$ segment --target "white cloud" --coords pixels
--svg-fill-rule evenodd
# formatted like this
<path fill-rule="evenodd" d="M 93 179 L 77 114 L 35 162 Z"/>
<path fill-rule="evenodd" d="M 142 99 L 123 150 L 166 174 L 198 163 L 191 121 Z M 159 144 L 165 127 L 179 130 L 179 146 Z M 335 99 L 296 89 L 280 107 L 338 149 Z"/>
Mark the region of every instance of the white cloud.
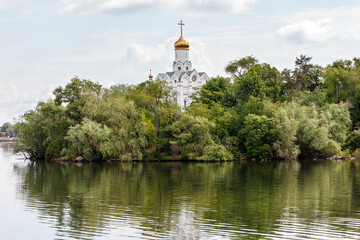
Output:
<path fill-rule="evenodd" d="M 160 71 L 167 71 L 170 67 L 172 62 L 168 59 L 169 55 L 169 52 L 166 44 L 160 44 L 156 46 L 152 46 L 141 44 L 130 44 L 127 49 L 126 54 L 120 64 L 121 70 L 122 75 L 127 77 L 127 81 L 132 83 L 137 84 L 147 79 L 149 73 L 149 69 L 152 69 L 154 76 Z"/>
<path fill-rule="evenodd" d="M 279 35 L 297 43 L 312 42 L 324 42 L 330 39 L 333 35 L 332 28 L 331 23 L 332 25 L 332 20 L 327 18 L 322 19 L 318 19 L 313 21 L 311 20 L 304 20 L 292 23 L 284 26 L 280 28 L 277 32 Z"/>
<path fill-rule="evenodd" d="M 60 0 L 61 11 L 67 13 L 71 12 L 82 13 L 100 13 L 121 14 L 140 11 L 146 9 L 152 9 L 164 12 L 174 12 L 185 9 L 190 13 L 208 11 L 222 11 L 234 13 L 238 13 L 247 9 L 250 4 L 255 2 L 258 0 L 185 0 L 181 1 L 159 0 Z"/>
<path fill-rule="evenodd" d="M 45 101 L 52 96 L 52 92 L 53 86 L 39 86 L 36 90 L 28 91 L 21 90 L 21 89 L 13 84 L 0 84 L 0 94 L 1 98 L 0 107 L 0 124 L 8 121 L 12 122 L 13 119 L 9 119 L 9 116 L 16 117 L 24 113 L 29 110 L 34 109 L 38 101 Z"/>
<path fill-rule="evenodd" d="M 360 40 L 360 25 L 355 24 L 360 21 L 360 15 L 358 14 L 360 10 L 360 6 L 353 6 L 351 7 L 343 7 L 331 9 L 310 9 L 304 10 L 285 16 L 280 17 L 286 24 L 277 30 L 278 35 L 294 43 L 314 43 L 319 42 L 323 43 L 327 42 L 346 41 L 356 41 Z"/>
<path fill-rule="evenodd" d="M 218 75 L 219 73 L 214 65 L 214 64 L 210 59 L 207 53 L 206 48 L 204 42 L 198 39 L 191 39 L 190 37 L 190 48 L 191 46 L 190 53 L 190 60 L 191 60 L 193 64 L 193 68 L 200 72 L 206 72 L 209 77 L 212 77 Z"/>
<path fill-rule="evenodd" d="M 162 44 L 155 47 L 154 46 L 150 46 L 139 44 L 132 43 L 129 47 L 128 46 L 126 57 L 127 61 L 136 64 L 141 64 L 159 61 L 160 60 L 165 59 L 166 53 L 166 48 L 165 44 Z"/>

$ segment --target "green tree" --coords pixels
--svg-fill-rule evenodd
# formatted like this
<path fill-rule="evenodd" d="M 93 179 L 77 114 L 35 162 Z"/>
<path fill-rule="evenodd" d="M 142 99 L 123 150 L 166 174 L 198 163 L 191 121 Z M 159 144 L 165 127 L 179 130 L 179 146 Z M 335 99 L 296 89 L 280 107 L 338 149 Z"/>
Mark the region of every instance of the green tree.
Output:
<path fill-rule="evenodd" d="M 355 69 L 354 68 L 354 66 L 351 60 L 345 60 L 341 59 L 334 61 L 330 66 L 329 64 L 327 68 L 333 68 L 347 70 L 347 71 Z"/>
<path fill-rule="evenodd" d="M 231 161 L 235 158 L 233 156 L 224 145 L 218 144 L 213 144 L 211 145 L 205 146 L 204 150 L 203 151 L 203 155 L 197 158 L 197 160 L 204 161 Z"/>
<path fill-rule="evenodd" d="M 341 145 L 345 142 L 347 136 L 349 131 L 349 127 L 351 126 L 351 122 L 350 113 L 346 105 L 344 104 L 326 104 L 323 109 L 323 113 L 326 118 L 327 130 L 328 128 L 329 134 L 329 139 L 330 137 L 333 141 L 334 140 Z"/>
<path fill-rule="evenodd" d="M 287 159 L 296 159 L 300 153 L 299 147 L 296 143 L 296 134 L 298 130 L 298 123 L 294 118 L 289 118 L 288 113 L 284 108 L 280 107 L 274 114 L 274 118 L 276 121 L 276 140 L 273 145 L 275 151 L 275 155 L 280 158 Z"/>
<path fill-rule="evenodd" d="M 306 106 L 302 106 L 295 102 L 290 102 L 283 105 L 287 111 L 291 119 L 295 119 L 298 123 L 298 130 L 296 134 L 296 143 L 300 148 L 300 153 L 302 157 L 317 157 L 315 156 L 324 157 L 331 156 L 340 152 L 341 148 L 338 142 L 331 138 L 332 136 L 329 132 L 328 118 L 325 116 L 331 113 L 322 111 L 321 109 L 317 109 L 316 105 Z"/>
<path fill-rule="evenodd" d="M 132 86 L 131 86 L 124 84 L 117 84 L 119 85 L 114 85 L 112 86 L 108 89 L 103 89 L 104 91 L 104 96 L 122 97 L 126 97 L 129 93 L 130 90 Z"/>
<path fill-rule="evenodd" d="M 43 128 L 43 118 L 37 111 L 31 110 L 24 114 L 21 119 L 16 125 L 16 128 L 19 134 L 19 138 L 16 142 L 14 148 L 14 152 L 17 153 L 21 152 L 25 155 L 30 158 L 45 159 L 46 155 L 46 145 L 44 144 L 47 138 L 47 136 Z"/>
<path fill-rule="evenodd" d="M 171 133 L 169 129 L 170 125 L 180 118 L 180 107 L 174 102 L 175 96 L 173 92 L 171 87 L 163 80 L 157 79 L 155 80 L 150 80 L 140 84 L 131 90 L 130 94 L 127 97 L 135 102 L 136 106 L 140 108 L 145 114 L 147 119 L 149 119 L 154 126 L 156 131 L 154 142 L 154 146 L 156 150 L 170 149 L 170 143 Z"/>
<path fill-rule="evenodd" d="M 344 90 L 345 94 L 347 97 L 347 102 L 350 109 L 351 118 L 353 123 L 353 128 L 355 128 L 360 127 L 360 68 L 358 68 L 348 73 L 348 86 L 350 86 Z"/>
<path fill-rule="evenodd" d="M 324 87 L 328 101 L 332 103 L 346 102 L 350 110 L 353 128 L 359 127 L 360 117 L 360 79 L 359 75 L 360 71 L 359 64 L 360 60 L 354 57 L 353 62 L 350 60 L 336 60 L 333 64 L 328 66 L 325 71 L 323 75 L 325 83 L 324 82 Z"/>
<path fill-rule="evenodd" d="M 250 70 L 250 71 L 245 75 L 240 78 L 235 79 L 234 88 L 237 103 L 241 105 L 245 103 L 249 100 L 250 96 L 257 97 L 261 99 L 265 98 L 265 85 L 260 76 L 255 70 L 251 69 Z"/>
<path fill-rule="evenodd" d="M 230 136 L 234 136 L 239 137 L 239 147 L 244 153 L 246 150 L 245 145 L 246 139 L 244 135 L 240 134 L 239 134 L 243 129 L 245 125 L 245 118 L 250 114 L 259 115 L 257 116 L 267 115 L 267 108 L 264 101 L 257 97 L 251 96 L 250 96 L 247 102 L 242 105 L 239 104 L 239 106 L 231 112 L 231 121 L 229 125 L 228 131 Z"/>
<path fill-rule="evenodd" d="M 251 56 L 246 56 L 248 57 L 241 58 L 240 60 L 236 60 L 230 61 L 228 65 L 225 68 L 225 72 L 229 73 L 230 74 L 234 77 L 237 76 L 237 77 L 241 77 L 248 72 L 248 71 L 251 67 L 252 66 L 258 63 L 258 61 L 255 57 Z"/>
<path fill-rule="evenodd" d="M 241 114 L 242 114 L 244 118 L 249 114 L 254 114 L 259 116 L 263 115 L 267 115 L 267 108 L 265 102 L 265 101 L 258 97 L 250 96 L 247 102 L 246 101 L 242 107 L 241 105 Z"/>
<path fill-rule="evenodd" d="M 128 160 L 136 159 L 138 160 L 142 160 L 145 152 L 149 144 L 149 142 L 155 144 L 151 141 L 155 138 L 155 128 L 154 126 L 139 109 L 137 109 L 133 101 L 126 100 L 126 98 L 119 96 L 109 95 L 101 100 L 94 98 L 90 101 L 87 101 L 85 108 L 91 118 L 91 119 L 108 127 L 110 133 L 109 134 L 108 141 L 105 142 L 99 147 L 105 158 Z"/>
<path fill-rule="evenodd" d="M 288 69 L 284 69 L 282 72 L 283 91 L 287 94 L 291 94 L 292 92 L 308 90 L 313 91 L 318 87 L 322 87 L 322 78 L 321 80 L 322 69 L 319 65 L 315 65 L 311 63 L 312 58 L 305 55 L 300 55 L 300 57 L 296 58 L 295 65 L 295 69 L 292 71 Z"/>
<path fill-rule="evenodd" d="M 271 99 L 274 102 L 278 100 L 280 95 L 282 82 L 281 79 L 281 75 L 279 71 L 274 67 L 272 67 L 268 64 L 266 63 L 262 63 L 264 64 L 256 64 L 252 66 L 251 66 L 250 70 L 254 70 L 260 77 L 261 79 L 264 83 L 265 87 L 264 91 L 267 97 Z"/>
<path fill-rule="evenodd" d="M 23 115 L 20 121 L 16 124 L 16 128 L 19 135 L 14 148 L 15 152 L 23 152 L 31 158 L 41 159 L 50 158 L 56 158 L 61 156 L 62 149 L 67 147 L 67 142 L 64 138 L 69 128 L 73 123 L 66 115 L 65 107 L 56 105 L 52 100 L 45 102 L 39 102 L 35 110 L 32 110 Z"/>
<path fill-rule="evenodd" d="M 295 102 L 303 106 L 311 106 L 315 105 L 318 108 L 322 108 L 328 103 L 326 100 L 326 95 L 323 89 L 315 89 L 313 92 L 306 90 L 308 91 L 297 92 L 292 95 L 292 99 L 288 102 Z"/>
<path fill-rule="evenodd" d="M 223 101 L 222 101 L 225 106 L 231 107 L 235 105 L 240 100 L 241 103 L 246 102 L 246 99 L 251 95 L 257 97 L 262 97 L 266 96 L 274 101 L 278 100 L 281 92 L 281 87 L 282 83 L 281 76 L 280 72 L 275 68 L 266 63 L 259 64 L 257 59 L 250 56 L 240 60 L 236 60 L 229 63 L 229 64 L 226 68 L 226 72 L 231 73 L 236 83 L 232 86 L 228 84 L 227 90 L 223 94 Z"/>
<path fill-rule="evenodd" d="M 201 88 L 197 90 L 193 96 L 190 97 L 196 102 L 202 103 L 210 105 L 214 103 L 221 103 L 225 90 L 230 87 L 230 80 L 229 78 L 217 77 L 218 78 L 213 78 L 204 84 Z"/>
<path fill-rule="evenodd" d="M 70 128 L 67 134 L 66 138 L 70 143 L 69 147 L 64 150 L 63 154 L 68 158 L 74 159 L 78 156 L 82 156 L 84 158 L 88 160 L 100 160 L 103 158 L 103 154 L 100 150 L 102 144 L 107 141 L 110 133 L 109 129 L 107 127 L 93 121 L 89 119 L 85 118 L 82 123 L 77 125 Z"/>
<path fill-rule="evenodd" d="M 360 149 L 360 131 L 359 129 L 354 131 L 348 135 L 344 145 L 344 149 L 346 149 L 350 151 L 350 153 L 354 153 L 357 149 Z"/>
<path fill-rule="evenodd" d="M 86 102 L 87 96 L 94 96 L 99 97 L 102 92 L 102 88 L 100 84 L 91 82 L 91 81 L 78 78 L 78 77 L 71 78 L 71 82 L 64 87 L 59 87 L 54 90 L 53 93 L 55 96 L 55 100 L 54 100 L 57 105 L 66 104 L 67 114 L 69 117 L 79 123 L 82 121 L 82 118 L 86 117 L 82 111 L 82 107 L 84 106 Z"/>
<path fill-rule="evenodd" d="M 342 68 L 341 68 L 330 67 L 326 68 L 323 74 L 324 80 L 324 88 L 329 102 L 338 103 L 342 101 L 346 101 L 347 96 L 346 96 L 345 92 L 348 87 L 348 76 L 347 71 Z"/>
<path fill-rule="evenodd" d="M 219 103 L 214 103 L 210 106 L 202 103 L 192 103 L 188 108 L 188 113 L 195 117 L 198 116 L 206 118 L 211 121 L 215 123 L 215 127 L 212 130 L 213 135 L 219 139 L 221 141 L 225 139 L 229 136 L 228 130 L 231 123 L 232 117 L 231 111 L 225 108 Z"/>
<path fill-rule="evenodd" d="M 68 147 L 68 141 L 65 139 L 68 129 L 76 123 L 68 117 L 67 118 L 66 108 L 60 105 L 57 105 L 51 100 L 47 102 L 40 102 L 38 106 L 38 111 L 41 116 L 42 120 L 42 128 L 45 133 L 47 137 L 43 145 L 46 146 L 46 158 L 59 158 L 63 149 Z"/>
<path fill-rule="evenodd" d="M 245 119 L 244 123 L 245 127 L 242 129 L 241 134 L 246 138 L 245 144 L 247 157 L 259 159 L 270 158 L 273 156 L 272 146 L 275 141 L 276 132 L 275 123 L 275 119 L 269 118 L 265 116 L 258 116 L 253 114 L 249 114 Z"/>
<path fill-rule="evenodd" d="M 183 159 L 196 160 L 209 161 L 232 160 L 233 156 L 223 145 L 215 143 L 211 134 L 211 129 L 215 127 L 214 123 L 202 117 L 194 117 L 189 114 L 185 113 L 180 120 L 174 123 L 171 128 L 174 134 L 174 137 L 181 147 L 181 154 Z"/>
<path fill-rule="evenodd" d="M 310 62 L 312 58 L 305 55 L 300 55 L 300 57 L 296 58 L 295 65 L 295 69 L 293 73 L 296 83 L 298 90 L 305 90 L 305 89 L 313 91 L 315 87 L 321 85 L 320 75 L 322 70 L 321 66 L 311 64 Z"/>
<path fill-rule="evenodd" d="M 4 135 L 4 136 L 9 137 L 14 137 L 16 136 L 15 129 L 14 125 L 13 125 L 9 122 L 7 122 L 3 124 L 0 130 Z"/>

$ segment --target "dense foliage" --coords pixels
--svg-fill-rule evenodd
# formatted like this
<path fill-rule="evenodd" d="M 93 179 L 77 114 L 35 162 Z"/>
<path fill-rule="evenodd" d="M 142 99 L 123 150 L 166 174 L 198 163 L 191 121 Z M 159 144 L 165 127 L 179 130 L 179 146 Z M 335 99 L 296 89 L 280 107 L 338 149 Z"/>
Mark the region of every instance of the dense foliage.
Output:
<path fill-rule="evenodd" d="M 0 128 L 0 137 L 16 137 L 16 134 L 14 125 L 9 122 L 7 122 L 3 124 Z"/>
<path fill-rule="evenodd" d="M 193 103 L 182 111 L 174 101 L 175 94 L 165 81 L 157 80 L 149 80 L 134 86 L 118 85 L 107 89 L 96 83 L 76 77 L 64 87 L 59 87 L 54 90 L 55 99 L 39 103 L 35 110 L 28 111 L 16 125 L 19 137 L 15 150 L 37 159 L 54 159 L 58 158 L 73 159 L 79 156 L 89 160 L 151 160 L 176 159 L 210 161 L 232 160 L 242 158 L 265 159 L 286 159 L 326 157 L 342 154 L 347 155 L 360 152 L 359 136 L 360 116 L 360 60 L 356 58 L 352 60 L 338 60 L 324 68 L 311 63 L 311 57 L 303 55 L 296 59 L 294 70 L 285 69 L 281 72 L 269 64 L 259 62 L 255 57 L 251 56 L 229 62 L 224 71 L 230 74 L 230 78 L 219 77 L 213 78 L 200 88 L 192 93 Z"/>

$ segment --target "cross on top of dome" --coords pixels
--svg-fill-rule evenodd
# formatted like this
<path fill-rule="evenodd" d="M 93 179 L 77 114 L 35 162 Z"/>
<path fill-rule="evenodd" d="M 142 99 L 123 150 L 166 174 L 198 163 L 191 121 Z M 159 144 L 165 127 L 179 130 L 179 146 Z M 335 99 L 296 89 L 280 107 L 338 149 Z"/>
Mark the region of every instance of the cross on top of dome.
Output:
<path fill-rule="evenodd" d="M 180 23 L 177 24 L 181 26 L 181 35 L 183 32 L 183 26 L 185 25 L 181 19 Z"/>

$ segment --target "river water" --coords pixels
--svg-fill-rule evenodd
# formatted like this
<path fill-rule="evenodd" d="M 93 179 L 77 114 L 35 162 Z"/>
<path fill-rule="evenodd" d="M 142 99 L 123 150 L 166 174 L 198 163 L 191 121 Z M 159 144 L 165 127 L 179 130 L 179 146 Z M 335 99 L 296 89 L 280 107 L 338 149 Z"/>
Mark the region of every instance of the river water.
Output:
<path fill-rule="evenodd" d="M 0 143 L 0 239 L 179 239 L 360 239 L 360 161 L 269 162 L 227 163 L 181 163 L 177 162 L 157 163 L 122 163 L 86 164 L 36 163 L 25 160 L 19 155 L 12 155 L 12 145 L 8 143 Z"/>

